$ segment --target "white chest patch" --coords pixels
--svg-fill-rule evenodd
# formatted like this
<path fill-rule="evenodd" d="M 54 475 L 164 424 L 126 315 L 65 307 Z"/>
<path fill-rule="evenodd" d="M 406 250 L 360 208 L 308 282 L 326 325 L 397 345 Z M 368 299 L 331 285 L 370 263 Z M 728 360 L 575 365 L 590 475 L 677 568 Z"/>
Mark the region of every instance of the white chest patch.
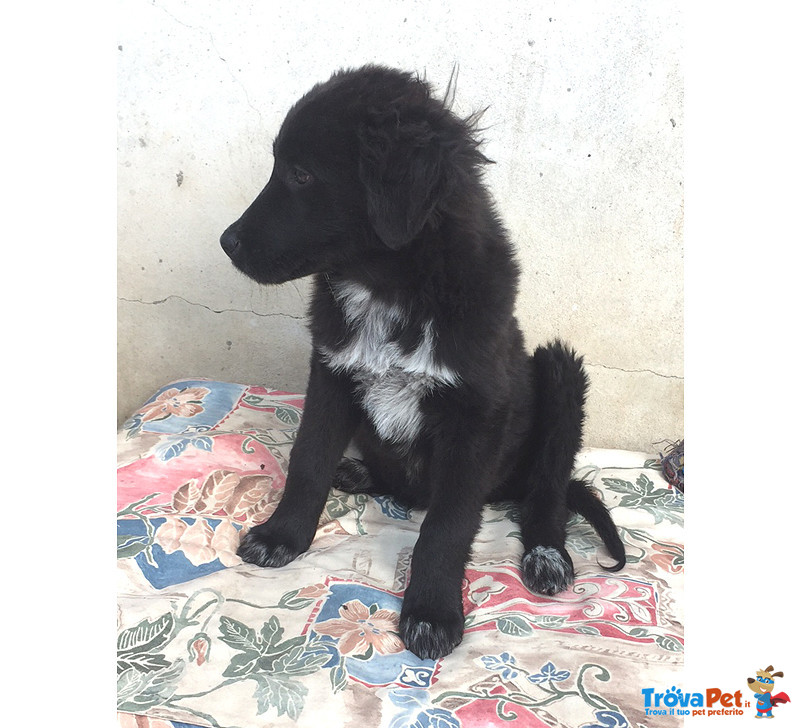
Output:
<path fill-rule="evenodd" d="M 387 304 L 376 299 L 367 288 L 355 283 L 335 284 L 332 289 L 346 321 L 355 331 L 349 342 L 340 348 L 322 348 L 320 352 L 326 364 L 334 371 L 346 371 L 357 383 L 362 406 L 381 437 L 396 444 L 408 443 L 414 440 L 421 430 L 423 419 L 420 403 L 424 395 L 442 386 L 453 386 L 459 382 L 458 373 L 434 360 L 435 334 L 431 321 L 425 324 L 420 342 L 414 351 L 404 352 L 396 341 L 390 339 L 393 331 L 407 323 L 407 315 L 400 306 Z"/>

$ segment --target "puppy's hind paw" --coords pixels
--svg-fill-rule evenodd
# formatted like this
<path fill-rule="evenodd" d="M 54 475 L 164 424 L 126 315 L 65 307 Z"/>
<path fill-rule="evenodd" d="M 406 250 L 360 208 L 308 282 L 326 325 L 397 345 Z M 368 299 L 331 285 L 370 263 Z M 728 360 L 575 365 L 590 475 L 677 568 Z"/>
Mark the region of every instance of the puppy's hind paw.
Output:
<path fill-rule="evenodd" d="M 350 458 L 344 458 L 339 462 L 334 476 L 333 487 L 338 490 L 351 494 L 360 493 L 370 493 L 373 488 L 373 484 L 367 468 L 361 460 Z"/>
<path fill-rule="evenodd" d="M 522 558 L 522 577 L 525 584 L 531 591 L 551 596 L 569 588 L 574 580 L 574 568 L 570 557 L 564 550 L 538 545 L 531 549 Z"/>

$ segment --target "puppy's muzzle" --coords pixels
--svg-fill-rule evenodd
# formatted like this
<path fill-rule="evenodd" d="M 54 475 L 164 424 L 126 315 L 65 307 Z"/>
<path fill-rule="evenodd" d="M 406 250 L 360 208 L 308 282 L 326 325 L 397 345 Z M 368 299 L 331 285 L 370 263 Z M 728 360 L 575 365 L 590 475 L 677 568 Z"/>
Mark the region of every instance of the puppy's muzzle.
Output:
<path fill-rule="evenodd" d="M 227 255 L 232 259 L 235 257 L 240 247 L 240 240 L 238 236 L 238 232 L 233 225 L 224 231 L 220 239 L 221 246 Z"/>

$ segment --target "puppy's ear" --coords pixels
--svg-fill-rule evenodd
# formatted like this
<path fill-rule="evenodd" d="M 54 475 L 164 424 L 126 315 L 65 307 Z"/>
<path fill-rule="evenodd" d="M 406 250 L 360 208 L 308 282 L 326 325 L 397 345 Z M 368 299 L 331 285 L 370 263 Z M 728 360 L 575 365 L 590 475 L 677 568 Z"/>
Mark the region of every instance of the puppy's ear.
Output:
<path fill-rule="evenodd" d="M 422 229 L 436 209 L 445 188 L 446 160 L 443 146 L 426 121 L 402 124 L 396 118 L 378 125 L 365 125 L 360 129 L 359 138 L 360 147 L 359 174 L 366 191 L 368 217 L 377 235 L 388 247 L 396 250 L 409 243 Z"/>

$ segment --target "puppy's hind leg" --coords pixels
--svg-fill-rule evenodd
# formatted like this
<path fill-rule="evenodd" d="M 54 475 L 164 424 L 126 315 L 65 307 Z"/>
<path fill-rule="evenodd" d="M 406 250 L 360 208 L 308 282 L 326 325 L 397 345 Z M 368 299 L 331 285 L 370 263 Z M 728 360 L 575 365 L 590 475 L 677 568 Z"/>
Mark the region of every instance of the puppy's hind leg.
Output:
<path fill-rule="evenodd" d="M 573 563 L 565 548 L 566 524 L 569 513 L 567 496 L 576 454 L 581 446 L 585 396 L 588 383 L 580 357 L 557 341 L 536 350 L 531 360 L 535 408 L 529 443 L 531 463 L 527 493 L 523 496 L 521 528 L 524 551 L 522 562 L 522 578 L 527 587 L 537 593 L 552 595 L 567 589 L 574 580 Z"/>
<path fill-rule="evenodd" d="M 339 463 L 334 475 L 333 488 L 349 494 L 364 493 L 375 494 L 375 487 L 368 468 L 362 460 L 350 457 L 344 457 Z"/>
<path fill-rule="evenodd" d="M 362 430 L 348 448 L 337 466 L 333 481 L 333 488 L 351 494 L 387 495 L 396 497 L 402 501 L 409 502 L 408 464 L 414 459 L 402 459 L 392 452 L 389 448 L 374 440 Z"/>

